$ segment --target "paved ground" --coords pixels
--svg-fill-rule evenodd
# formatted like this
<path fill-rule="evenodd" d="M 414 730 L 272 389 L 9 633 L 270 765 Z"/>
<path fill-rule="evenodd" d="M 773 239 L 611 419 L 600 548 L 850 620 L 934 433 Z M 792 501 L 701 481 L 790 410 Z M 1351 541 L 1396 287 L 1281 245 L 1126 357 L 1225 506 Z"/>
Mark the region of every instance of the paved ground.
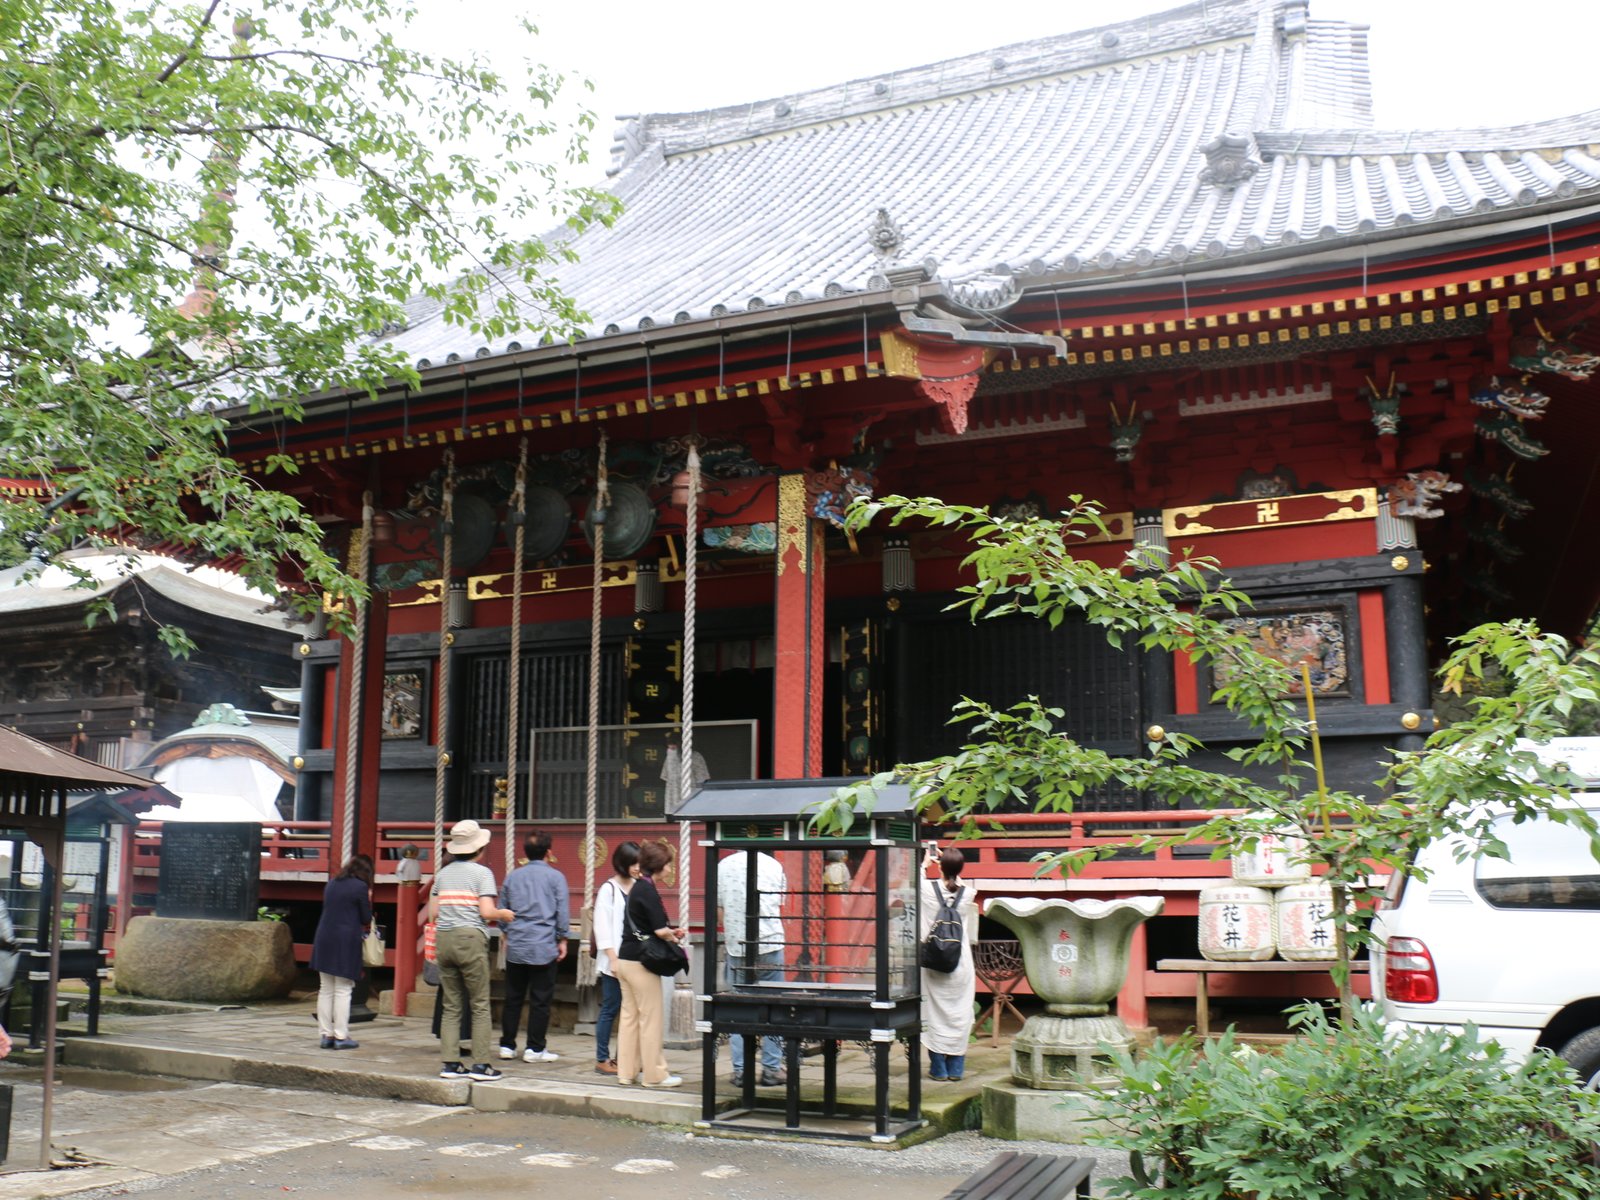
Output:
<path fill-rule="evenodd" d="M 540 1111 L 565 1115 L 600 1116 L 688 1126 L 701 1117 L 700 1050 L 668 1049 L 669 1064 L 684 1080 L 683 1088 L 669 1091 L 619 1086 L 614 1078 L 595 1074 L 593 1037 L 553 1033 L 548 1047 L 562 1056 L 558 1062 L 538 1065 L 494 1060 L 506 1074 L 502 1082 L 473 1084 L 439 1079 L 440 1055 L 427 1018 L 382 1016 L 351 1028 L 361 1048 L 351 1051 L 320 1050 L 311 1000 L 236 1009 L 200 1009 L 148 1016 L 109 1016 L 102 1020 L 101 1037 L 68 1039 L 64 1061 L 78 1067 L 315 1090 L 496 1111 Z M 984 1045 L 975 1046 L 962 1084 L 925 1084 L 924 1110 L 935 1121 L 979 1096 L 983 1083 L 1000 1080 L 1008 1071 L 1008 1049 Z M 872 1086 L 870 1060 L 865 1050 L 846 1045 L 840 1053 L 839 1084 L 842 1098 L 866 1101 Z M 729 1061 L 724 1049 L 715 1083 L 719 1099 L 732 1096 Z M 805 1059 L 801 1079 L 820 1083 L 820 1059 Z M 896 1053 L 893 1067 L 898 1092 L 904 1093 L 905 1056 Z M 782 1090 L 763 1090 L 762 1095 L 777 1102 Z"/>
<path fill-rule="evenodd" d="M 462 1110 L 418 1122 L 393 1133 L 318 1145 L 245 1161 L 227 1162 L 186 1175 L 86 1192 L 81 1200 L 134 1194 L 159 1195 L 164 1200 L 190 1200 L 291 1194 L 313 1200 L 346 1200 L 358 1196 L 506 1198 L 564 1194 L 595 1200 L 722 1200 L 937 1200 L 993 1154 L 993 1144 L 965 1133 L 891 1154 L 867 1149 L 708 1139 L 661 1127 L 560 1117 L 490 1114 Z M 1069 1151 L 1064 1147 L 1032 1147 L 1050 1153 Z"/>
<path fill-rule="evenodd" d="M 86 1160 L 84 1165 L 45 1172 L 37 1171 L 41 1092 L 37 1068 L 0 1069 L 0 1081 L 16 1082 L 11 1152 L 0 1180 L 0 1198 L 51 1197 L 87 1190 L 159 1183 L 165 1178 L 218 1164 L 245 1161 L 263 1155 L 402 1131 L 451 1111 L 437 1106 L 219 1083 L 208 1084 L 65 1069 L 57 1089 L 52 1138 L 55 1161 Z"/>
<path fill-rule="evenodd" d="M 58 1088 L 53 1140 L 57 1162 L 77 1157 L 93 1164 L 38 1173 L 38 1065 L 0 1064 L 0 1081 L 17 1085 L 11 1154 L 0 1180 L 0 1200 L 82 1193 L 212 1197 L 263 1190 L 349 1197 L 353 1181 L 416 1196 L 457 1194 L 470 1177 L 473 1195 L 520 1194 L 543 1179 L 581 1182 L 585 1196 L 642 1196 L 652 1171 L 672 1177 L 665 1194 L 770 1197 L 937 1197 L 998 1151 L 1022 1146 L 963 1132 L 902 1151 L 688 1136 L 700 1113 L 699 1051 L 669 1050 L 668 1059 L 687 1081 L 682 1091 L 646 1091 L 594 1074 L 592 1037 L 552 1034 L 549 1047 L 564 1056 L 553 1064 L 498 1063 L 508 1074 L 500 1084 L 472 1084 L 438 1079 L 438 1050 L 424 1018 L 381 1018 L 355 1028 L 359 1051 L 320 1051 L 312 1006 L 302 1001 L 242 1010 L 195 1009 L 150 1016 L 107 1015 L 99 1038 L 69 1038 Z M 926 1084 L 927 1112 L 935 1119 L 957 1127 L 986 1082 L 1006 1076 L 1008 1051 L 975 1045 L 964 1084 Z M 841 1054 L 841 1093 L 865 1097 L 871 1076 L 865 1052 L 847 1047 Z M 636 1159 L 659 1161 L 636 1178 L 623 1164 Z M 729 1093 L 726 1052 L 719 1063 L 718 1095 Z M 802 1078 L 820 1077 L 820 1059 L 806 1059 Z M 1102 1181 L 1121 1169 L 1108 1155 L 1097 1175 Z M 825 1180 L 813 1170 L 819 1162 L 838 1166 Z M 576 1153 L 571 1162 L 538 1157 Z M 762 1093 L 776 1105 L 782 1091 Z M 1083 1152 L 1049 1145 L 1046 1152 Z"/>

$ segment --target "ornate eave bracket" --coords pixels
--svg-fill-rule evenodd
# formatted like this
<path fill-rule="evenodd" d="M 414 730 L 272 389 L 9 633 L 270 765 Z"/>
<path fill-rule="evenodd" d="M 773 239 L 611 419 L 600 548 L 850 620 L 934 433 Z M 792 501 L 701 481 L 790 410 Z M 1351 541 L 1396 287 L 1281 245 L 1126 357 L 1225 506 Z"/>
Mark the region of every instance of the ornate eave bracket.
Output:
<path fill-rule="evenodd" d="M 964 433 L 968 425 L 968 405 L 976 391 L 981 370 L 992 360 L 993 352 L 983 347 L 958 345 L 916 335 L 902 330 L 885 332 L 881 336 L 885 370 L 889 376 L 916 381 L 913 388 L 920 398 L 935 407 L 942 432 L 955 435 Z"/>
<path fill-rule="evenodd" d="M 957 435 L 964 433 L 968 425 L 968 405 L 976 392 L 981 373 L 1001 351 L 1021 351 L 1065 357 L 1065 340 L 1057 336 L 1004 331 L 970 329 L 953 317 L 929 317 L 902 308 L 902 328 L 881 334 L 885 371 L 889 376 L 916 380 L 915 392 L 936 408 L 942 433 Z"/>

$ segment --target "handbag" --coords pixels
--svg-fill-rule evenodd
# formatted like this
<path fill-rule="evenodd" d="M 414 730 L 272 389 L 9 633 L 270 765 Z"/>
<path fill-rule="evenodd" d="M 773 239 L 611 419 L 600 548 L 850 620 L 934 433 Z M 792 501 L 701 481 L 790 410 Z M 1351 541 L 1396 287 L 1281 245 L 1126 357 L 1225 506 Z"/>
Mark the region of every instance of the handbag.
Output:
<path fill-rule="evenodd" d="M 386 945 L 380 930 L 375 925 L 364 937 L 362 941 L 362 961 L 364 966 L 370 968 L 376 968 L 385 966 Z"/>
<path fill-rule="evenodd" d="M 423 952 L 424 958 L 423 979 L 426 984 L 436 987 L 440 985 L 440 976 L 437 960 L 437 934 L 435 922 L 426 922 L 423 927 Z"/>
<path fill-rule="evenodd" d="M 648 933 L 639 931 L 634 924 L 629 909 L 625 904 L 624 911 L 625 931 L 639 942 L 639 962 L 653 973 L 664 977 L 671 976 L 688 969 L 689 965 L 688 955 L 681 946 L 658 937 L 653 931 Z"/>

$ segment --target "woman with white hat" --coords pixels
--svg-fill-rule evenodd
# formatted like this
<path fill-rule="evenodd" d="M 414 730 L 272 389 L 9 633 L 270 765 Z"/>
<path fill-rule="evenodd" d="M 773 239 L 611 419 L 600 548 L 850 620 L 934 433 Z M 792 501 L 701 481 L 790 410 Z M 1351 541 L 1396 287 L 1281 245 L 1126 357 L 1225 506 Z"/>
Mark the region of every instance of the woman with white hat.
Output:
<path fill-rule="evenodd" d="M 492 836 L 473 819 L 456 821 L 445 848 L 451 860 L 436 873 L 429 903 L 429 919 L 436 927 L 436 958 L 443 1001 L 441 1032 L 442 1078 L 492 1081 L 501 1078 L 501 1072 L 489 1064 L 493 1036 L 490 1007 L 490 969 L 488 949 L 488 921 L 511 922 L 516 914 L 497 906 L 498 887 L 490 869 L 474 861 Z M 471 1011 L 472 1066 L 468 1069 L 459 1060 L 459 1037 L 463 1008 Z"/>

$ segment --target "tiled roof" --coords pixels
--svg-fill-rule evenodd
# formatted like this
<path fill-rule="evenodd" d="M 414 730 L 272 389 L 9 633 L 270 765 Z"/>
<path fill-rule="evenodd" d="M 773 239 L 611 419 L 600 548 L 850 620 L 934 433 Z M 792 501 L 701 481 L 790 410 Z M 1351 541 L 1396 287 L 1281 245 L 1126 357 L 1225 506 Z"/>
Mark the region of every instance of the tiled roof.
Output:
<path fill-rule="evenodd" d="M 290 635 L 292 628 L 281 611 L 269 608 L 271 599 L 258 593 L 246 593 L 208 581 L 169 559 L 133 552 L 126 556 L 81 551 L 68 556 L 95 579 L 86 584 L 56 565 L 32 574 L 28 565 L 0 570 L 0 621 L 15 616 L 23 618 L 56 619 L 56 614 L 85 607 L 92 601 L 116 594 L 129 587 L 153 590 L 176 604 L 220 618 Z"/>
<path fill-rule="evenodd" d="M 1029 286 L 1202 266 L 1287 247 L 1379 238 L 1449 221 L 1479 222 L 1600 194 L 1600 112 L 1506 129 L 1400 133 L 1372 132 L 1365 26 L 1310 18 L 1306 0 L 1206 0 L 1161 14 L 748 105 L 630 119 L 617 136 L 613 186 L 626 208 L 613 227 L 590 229 L 571 243 L 579 260 L 559 270 L 560 281 L 592 317 L 591 338 L 882 288 L 883 262 L 868 240 L 875 213 L 884 209 L 900 232 L 901 262 L 934 261 L 936 278 L 952 298 L 979 308 L 1004 307 Z M 428 365 L 501 353 L 507 346 L 482 347 L 421 301 L 396 340 Z"/>

